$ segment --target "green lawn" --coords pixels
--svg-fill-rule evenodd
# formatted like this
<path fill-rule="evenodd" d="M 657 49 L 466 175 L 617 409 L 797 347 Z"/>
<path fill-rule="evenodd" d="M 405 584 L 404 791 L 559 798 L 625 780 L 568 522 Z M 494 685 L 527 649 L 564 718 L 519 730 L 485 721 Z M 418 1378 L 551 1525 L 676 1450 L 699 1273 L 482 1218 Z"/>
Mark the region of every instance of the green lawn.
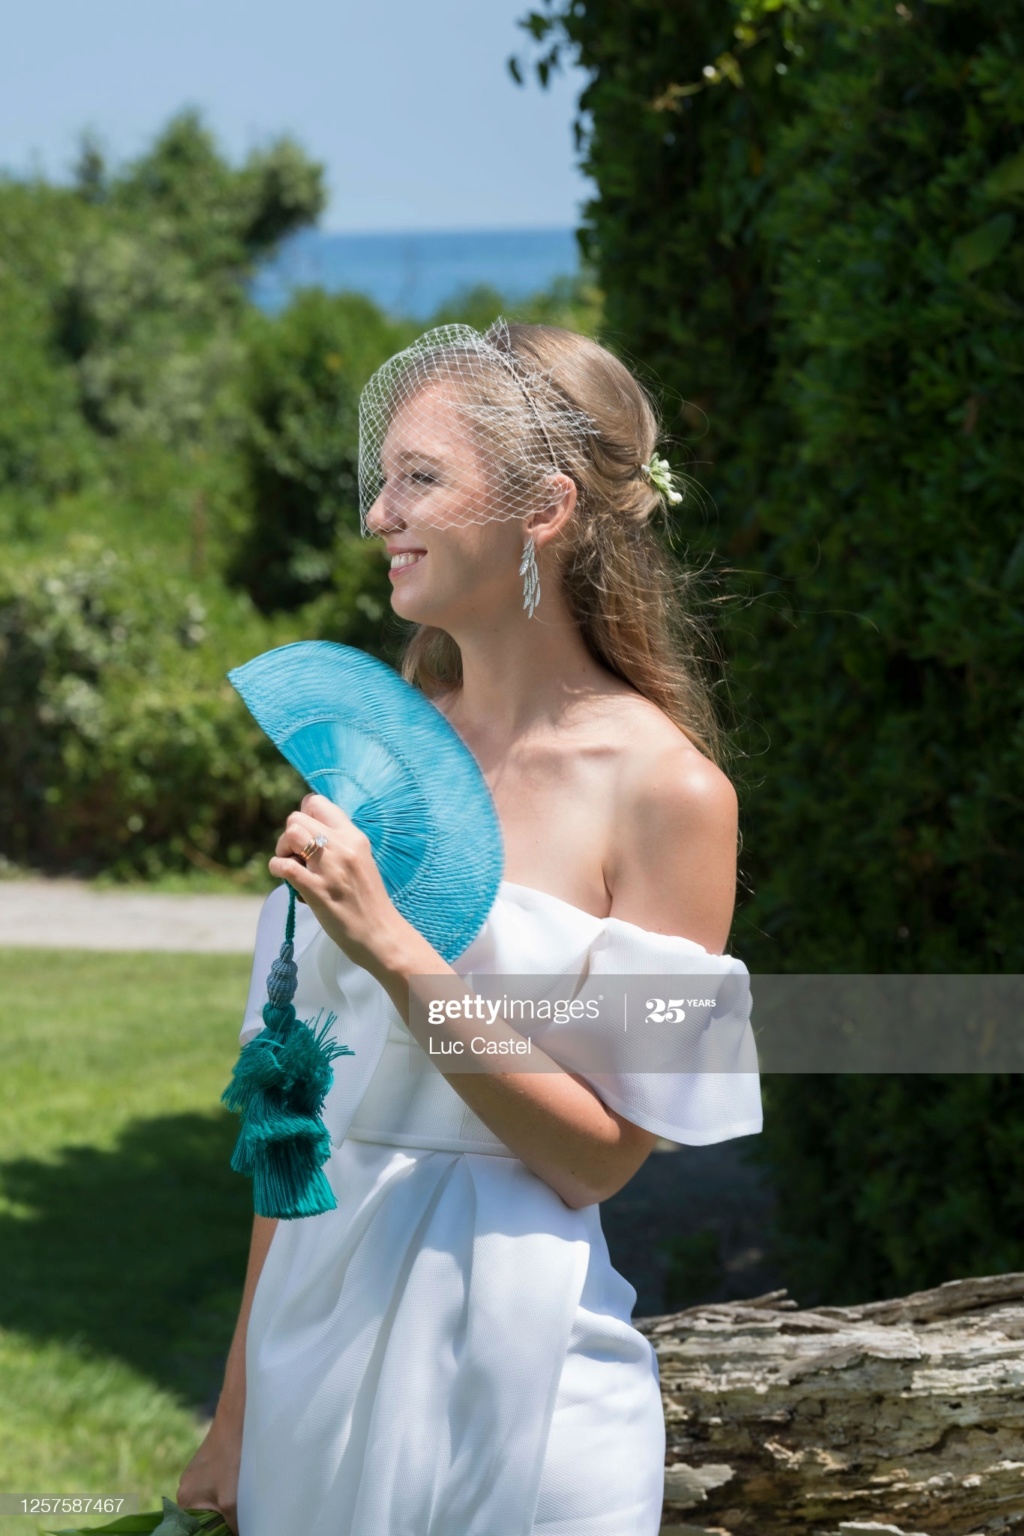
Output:
<path fill-rule="evenodd" d="M 228 1167 L 238 1121 L 217 1103 L 236 1056 L 250 963 L 246 956 L 104 953 L 1 949 L 0 968 L 0 1493 L 138 1494 L 147 1509 L 175 1492 L 180 1471 L 199 1443 L 216 1395 L 240 1297 L 251 1218 L 251 1185 Z M 0 1515 L 0 1536 L 35 1536 L 35 1518 Z M 45 1525 L 74 1523 L 63 1516 Z"/>

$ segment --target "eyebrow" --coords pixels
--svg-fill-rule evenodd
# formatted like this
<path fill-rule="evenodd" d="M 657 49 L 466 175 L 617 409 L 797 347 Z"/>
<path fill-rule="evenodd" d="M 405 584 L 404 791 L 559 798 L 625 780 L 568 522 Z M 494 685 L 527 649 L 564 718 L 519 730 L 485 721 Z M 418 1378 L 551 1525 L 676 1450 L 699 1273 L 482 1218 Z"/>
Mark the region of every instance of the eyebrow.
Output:
<path fill-rule="evenodd" d="M 395 455 L 396 460 L 403 462 L 413 462 L 428 463 L 439 468 L 443 467 L 444 460 L 424 452 L 413 450 L 400 450 Z"/>

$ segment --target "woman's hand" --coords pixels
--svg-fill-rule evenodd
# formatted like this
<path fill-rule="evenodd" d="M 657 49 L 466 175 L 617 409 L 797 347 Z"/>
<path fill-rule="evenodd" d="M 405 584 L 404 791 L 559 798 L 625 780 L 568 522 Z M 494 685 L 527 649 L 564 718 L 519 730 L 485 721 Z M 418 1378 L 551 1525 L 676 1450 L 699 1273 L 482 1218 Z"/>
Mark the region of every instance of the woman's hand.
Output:
<path fill-rule="evenodd" d="M 301 802 L 301 810 L 291 813 L 268 866 L 272 875 L 289 882 L 313 911 L 326 933 L 350 958 L 379 979 L 393 968 L 394 958 L 403 943 L 416 932 L 396 909 L 386 890 L 367 837 L 340 808 L 323 796 L 309 793 Z M 327 838 L 327 845 L 313 850 L 306 864 L 295 856 L 319 835 Z"/>
<path fill-rule="evenodd" d="M 182 1474 L 175 1499 L 181 1509 L 217 1509 L 233 1532 L 237 1532 L 237 1495 L 242 1433 L 241 1423 L 224 1424 L 215 1418 L 198 1450 Z"/>

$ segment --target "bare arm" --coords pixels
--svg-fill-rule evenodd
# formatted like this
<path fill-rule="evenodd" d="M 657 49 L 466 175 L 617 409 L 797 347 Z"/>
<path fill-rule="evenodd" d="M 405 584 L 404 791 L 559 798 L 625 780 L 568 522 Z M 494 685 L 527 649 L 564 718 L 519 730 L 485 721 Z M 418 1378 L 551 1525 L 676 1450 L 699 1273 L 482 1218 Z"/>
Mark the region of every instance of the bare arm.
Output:
<path fill-rule="evenodd" d="M 182 1475 L 177 1493 L 177 1501 L 183 1508 L 218 1508 L 233 1531 L 237 1529 L 237 1487 L 246 1391 L 245 1358 L 246 1337 L 254 1294 L 277 1223 L 276 1219 L 254 1216 L 248 1262 L 239 1314 L 226 1364 L 223 1385 L 212 1423 L 203 1442 Z"/>
<path fill-rule="evenodd" d="M 278 1223 L 277 1219 L 254 1215 L 250 1249 L 239 1314 L 225 1368 L 224 1380 L 214 1419 L 240 1426 L 243 1418 L 245 1399 L 245 1346 L 249 1317 L 256 1288 L 270 1244 Z"/>

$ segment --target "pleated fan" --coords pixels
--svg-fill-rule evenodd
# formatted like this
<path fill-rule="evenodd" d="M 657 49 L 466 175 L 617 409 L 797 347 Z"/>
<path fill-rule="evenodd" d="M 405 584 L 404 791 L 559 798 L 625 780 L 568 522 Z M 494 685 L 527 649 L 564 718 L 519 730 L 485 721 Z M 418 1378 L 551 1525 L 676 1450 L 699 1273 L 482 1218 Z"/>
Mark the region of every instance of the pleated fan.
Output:
<path fill-rule="evenodd" d="M 314 791 L 334 801 L 369 838 L 385 885 L 396 907 L 449 964 L 471 943 L 483 925 L 499 889 L 504 859 L 500 826 L 487 785 L 474 757 L 438 709 L 391 667 L 353 647 L 326 641 L 309 641 L 273 648 L 227 674 L 259 725 Z"/>

